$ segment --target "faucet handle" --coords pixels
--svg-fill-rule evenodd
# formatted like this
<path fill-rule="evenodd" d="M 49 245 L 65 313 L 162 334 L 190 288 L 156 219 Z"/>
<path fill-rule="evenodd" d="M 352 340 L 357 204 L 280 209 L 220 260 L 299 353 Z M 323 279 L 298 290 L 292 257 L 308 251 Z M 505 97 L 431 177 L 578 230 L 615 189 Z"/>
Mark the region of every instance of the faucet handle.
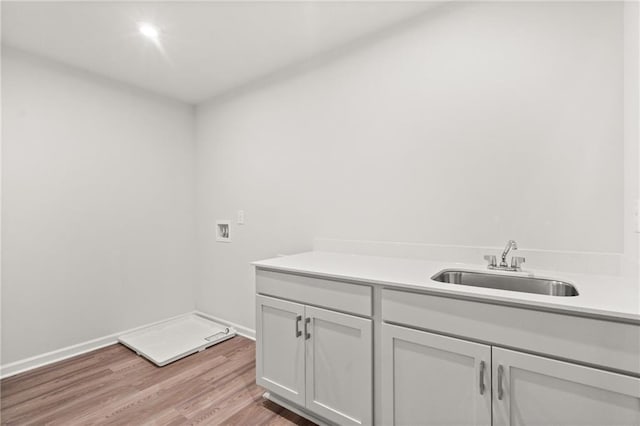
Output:
<path fill-rule="evenodd" d="M 493 267 L 497 266 L 497 260 L 495 255 L 484 255 L 484 259 L 488 262 L 488 266 Z"/>
<path fill-rule="evenodd" d="M 521 264 L 526 262 L 524 261 L 526 261 L 525 257 L 515 256 L 513 256 L 511 260 L 511 268 L 518 270 L 522 269 L 521 268 Z"/>

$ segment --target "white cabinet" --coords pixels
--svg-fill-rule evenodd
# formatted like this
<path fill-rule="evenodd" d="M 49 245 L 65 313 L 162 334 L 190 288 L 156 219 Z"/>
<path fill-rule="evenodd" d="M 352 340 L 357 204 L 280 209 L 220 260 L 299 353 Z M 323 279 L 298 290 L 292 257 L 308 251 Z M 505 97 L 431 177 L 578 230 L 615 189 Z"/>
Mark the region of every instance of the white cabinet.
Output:
<path fill-rule="evenodd" d="M 257 317 L 256 374 L 256 382 L 260 385 L 279 394 L 292 402 L 303 405 L 305 404 L 305 379 L 304 375 L 305 357 L 305 345 L 302 331 L 304 312 L 304 305 L 268 297 L 256 296 Z"/>
<path fill-rule="evenodd" d="M 492 357 L 492 378 L 494 385 L 493 419 L 496 426 L 509 425 L 550 425 L 561 426 L 640 425 L 640 379 L 629 376 L 509 350 L 493 348 Z"/>
<path fill-rule="evenodd" d="M 257 383 L 270 391 L 272 399 L 313 419 L 343 425 L 392 425 L 599 426 L 603 425 L 640 426 L 640 325 L 571 315 L 400 290 L 373 283 L 341 282 L 332 277 L 312 276 L 258 269 L 256 273 L 257 313 Z"/>
<path fill-rule="evenodd" d="M 382 324 L 382 425 L 491 425 L 491 382 L 490 378 L 491 358 L 491 347 L 489 346 L 388 324 Z"/>
<path fill-rule="evenodd" d="M 372 423 L 372 320 L 264 296 L 258 295 L 256 299 L 257 311 L 257 371 L 256 383 L 278 395 L 330 421 L 343 425 L 363 425 Z"/>
<path fill-rule="evenodd" d="M 372 339 L 371 320 L 318 308 L 305 306 L 306 321 L 308 321 L 306 377 L 306 408 L 330 420 L 342 425 L 351 425 L 372 424 Z"/>
<path fill-rule="evenodd" d="M 382 327 L 382 425 L 482 425 L 507 426 L 532 425 L 575 426 L 599 426 L 603 425 L 632 426 L 640 425 L 640 382 L 639 378 L 543 357 L 439 335 L 384 323 Z"/>

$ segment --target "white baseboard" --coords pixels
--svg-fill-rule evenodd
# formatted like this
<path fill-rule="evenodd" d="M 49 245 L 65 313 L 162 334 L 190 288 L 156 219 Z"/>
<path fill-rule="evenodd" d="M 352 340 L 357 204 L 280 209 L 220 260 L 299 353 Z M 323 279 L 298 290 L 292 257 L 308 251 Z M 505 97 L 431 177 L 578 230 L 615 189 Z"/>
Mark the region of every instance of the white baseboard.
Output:
<path fill-rule="evenodd" d="M 191 311 L 183 314 L 151 323 L 145 324 L 131 329 L 125 330 L 95 339 L 73 345 L 46 353 L 10 363 L 5 365 L 0 365 L 0 379 L 2 379 L 21 373 L 57 362 L 114 344 L 118 342 L 118 336 L 132 332 L 184 316 L 192 313 Z"/>
<path fill-rule="evenodd" d="M 195 314 L 200 315 L 204 317 L 212 320 L 221 324 L 233 327 L 238 335 L 242 336 L 255 341 L 255 334 L 256 336 L 255 330 L 226 320 L 200 311 L 194 311 Z"/>

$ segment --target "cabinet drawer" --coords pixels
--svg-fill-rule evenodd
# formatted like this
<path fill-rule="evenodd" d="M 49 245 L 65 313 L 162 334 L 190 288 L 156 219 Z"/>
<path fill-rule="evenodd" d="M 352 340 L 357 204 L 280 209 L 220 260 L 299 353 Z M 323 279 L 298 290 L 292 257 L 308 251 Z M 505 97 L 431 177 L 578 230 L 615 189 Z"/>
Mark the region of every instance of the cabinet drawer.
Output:
<path fill-rule="evenodd" d="M 272 296 L 316 306 L 324 307 L 334 310 L 365 316 L 372 316 L 372 286 L 340 282 L 324 279 L 260 269 L 256 270 L 256 293 Z"/>
<path fill-rule="evenodd" d="M 602 320 L 459 299 L 386 289 L 382 290 L 382 317 L 384 321 L 401 324 L 489 343 L 557 357 L 633 373 L 640 374 L 640 325 L 614 322 Z"/>

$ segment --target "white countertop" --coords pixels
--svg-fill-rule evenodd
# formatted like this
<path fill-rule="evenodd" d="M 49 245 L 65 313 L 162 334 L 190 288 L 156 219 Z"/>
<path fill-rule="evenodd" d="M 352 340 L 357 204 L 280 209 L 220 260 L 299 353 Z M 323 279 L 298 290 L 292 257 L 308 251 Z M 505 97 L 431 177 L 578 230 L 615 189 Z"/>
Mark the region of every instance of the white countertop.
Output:
<path fill-rule="evenodd" d="M 571 283 L 577 288 L 579 296 L 565 297 L 543 295 L 436 282 L 429 278 L 444 269 L 455 268 L 495 273 L 495 271 L 488 271 L 484 265 L 449 262 L 367 256 L 315 251 L 253 262 L 256 267 L 282 271 L 321 276 L 335 279 L 378 284 L 390 287 L 420 290 L 446 295 L 463 296 L 482 300 L 541 308 L 564 312 L 627 320 L 640 323 L 640 284 L 621 277 L 563 273 L 530 269 L 522 270 L 518 275 L 551 278 Z"/>

